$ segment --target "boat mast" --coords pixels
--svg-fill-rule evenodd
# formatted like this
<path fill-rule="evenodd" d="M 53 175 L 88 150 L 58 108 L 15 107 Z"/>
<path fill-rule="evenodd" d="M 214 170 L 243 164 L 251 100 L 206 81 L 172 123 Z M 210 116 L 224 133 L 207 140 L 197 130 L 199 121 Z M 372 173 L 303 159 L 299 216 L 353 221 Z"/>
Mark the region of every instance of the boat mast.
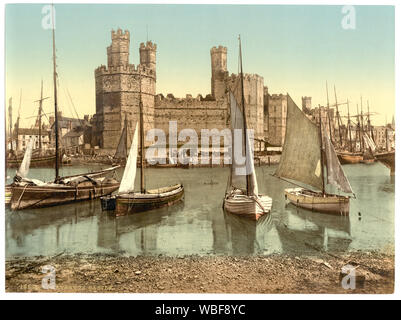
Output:
<path fill-rule="evenodd" d="M 323 142 L 322 135 L 322 124 L 321 111 L 321 107 L 319 103 L 319 134 L 320 142 L 321 160 L 320 158 L 321 171 L 322 183 L 323 189 L 322 187 L 323 197 L 325 194 L 325 187 L 324 170 L 324 162 L 323 164 L 324 158 Z"/>
<path fill-rule="evenodd" d="M 349 139 L 350 151 L 353 152 L 352 138 L 351 123 L 349 109 L 349 102 L 347 98 L 347 104 L 348 120 L 348 125 Z"/>
<path fill-rule="evenodd" d="M 362 153 L 362 145 L 361 128 L 360 122 L 359 107 L 357 103 L 357 123 L 358 135 L 360 146 L 359 148 Z"/>
<path fill-rule="evenodd" d="M 141 91 L 142 83 L 141 68 L 139 65 L 139 76 L 140 74 L 139 81 L 140 81 L 139 88 L 139 103 L 140 123 L 140 152 L 141 156 L 140 161 L 140 169 L 141 174 L 140 177 L 141 189 L 141 193 L 145 193 L 145 186 L 144 165 L 144 129 L 143 112 L 142 93 L 142 89 Z"/>
<path fill-rule="evenodd" d="M 330 117 L 330 110 L 329 99 L 328 88 L 327 79 L 326 82 L 326 87 L 327 103 L 327 114 L 329 129 L 329 133 L 330 141 L 333 141 L 332 138 L 331 120 Z"/>
<path fill-rule="evenodd" d="M 50 97 L 43 98 L 43 79 L 41 82 L 41 92 L 40 99 L 34 102 L 39 102 L 38 118 L 39 136 L 39 149 L 41 153 L 42 147 L 42 132 L 41 134 L 42 126 L 42 121 L 41 123 L 42 116 L 42 112 L 43 110 L 42 106 L 43 100 L 47 99 Z"/>
<path fill-rule="evenodd" d="M 20 113 L 21 106 L 22 94 L 22 87 L 20 90 L 20 99 L 19 104 L 18 115 L 16 123 L 16 151 L 18 151 L 19 145 L 19 129 Z"/>
<path fill-rule="evenodd" d="M 240 66 L 241 86 L 241 99 L 242 103 L 243 121 L 243 128 L 244 134 L 243 134 L 245 142 L 245 154 L 247 157 L 248 148 L 247 129 L 246 118 L 245 105 L 244 88 L 243 75 L 242 54 L 241 39 L 239 34 L 238 40 L 239 38 L 239 46 L 240 62 Z M 252 195 L 250 191 L 250 175 L 246 174 L 246 193 L 249 197 L 250 196 Z"/>
<path fill-rule="evenodd" d="M 126 160 L 125 158 L 126 162 L 128 158 L 128 134 L 127 117 L 127 113 L 125 113 L 124 125 L 124 129 L 122 130 L 125 130 L 125 154 Z"/>
<path fill-rule="evenodd" d="M 364 122 L 363 115 L 363 111 L 362 96 L 361 97 L 361 127 L 362 137 L 361 142 L 362 140 L 362 145 L 363 151 L 365 150 L 365 146 L 363 137 L 364 133 L 364 127 L 363 120 Z"/>
<path fill-rule="evenodd" d="M 10 146 L 10 150 L 13 150 L 13 143 L 12 126 L 12 98 L 10 98 L 9 101 L 8 116 L 9 114 L 9 134 Z"/>
<path fill-rule="evenodd" d="M 368 116 L 367 115 L 368 123 L 368 131 L 370 134 L 372 141 L 375 142 L 374 139 L 373 129 L 371 123 L 370 119 L 370 115 L 369 100 L 367 100 Z"/>
<path fill-rule="evenodd" d="M 53 51 L 53 74 L 54 96 L 54 104 L 55 120 L 54 124 L 55 132 L 55 180 L 56 182 L 59 178 L 59 141 L 58 122 L 58 118 L 57 95 L 57 84 L 56 61 L 56 56 L 55 37 L 54 8 L 54 4 L 52 4 L 52 29 Z"/>
<path fill-rule="evenodd" d="M 340 146 L 342 146 L 342 136 L 341 132 L 340 117 L 338 108 L 338 104 L 336 92 L 336 88 L 334 84 L 335 101 L 336 109 L 336 113 L 338 125 L 339 136 L 340 142 Z"/>

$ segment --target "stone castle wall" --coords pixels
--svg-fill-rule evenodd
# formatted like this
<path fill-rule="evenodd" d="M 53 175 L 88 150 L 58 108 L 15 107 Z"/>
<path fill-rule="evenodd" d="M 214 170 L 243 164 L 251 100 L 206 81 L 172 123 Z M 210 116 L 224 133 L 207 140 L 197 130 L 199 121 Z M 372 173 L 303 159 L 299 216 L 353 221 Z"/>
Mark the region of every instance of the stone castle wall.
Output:
<path fill-rule="evenodd" d="M 230 124 L 229 121 L 228 106 L 226 101 L 222 99 L 219 100 L 209 101 L 191 98 L 177 99 L 179 98 L 165 98 L 159 95 L 156 100 L 155 105 L 155 127 L 164 130 L 167 136 L 169 129 L 169 121 L 176 121 L 178 132 L 187 128 L 194 129 L 197 133 L 200 140 L 201 129 L 215 129 L 222 130 L 228 128 Z"/>
<path fill-rule="evenodd" d="M 241 102 L 241 76 L 234 74 L 229 75 L 227 68 L 227 48 L 221 46 L 210 49 L 211 59 L 211 92 L 204 100 L 201 95 L 194 99 L 189 95 L 185 98 L 174 98 L 171 94 L 166 97 L 160 94 L 156 96 L 156 45 L 150 42 L 140 44 L 139 53 L 140 65 L 129 64 L 129 48 L 130 36 L 128 31 L 124 32 L 120 29 L 111 33 L 112 43 L 107 49 L 107 67 L 103 65 L 95 69 L 96 97 L 96 113 L 93 118 L 92 145 L 105 149 L 116 150 L 126 117 L 132 129 L 139 118 L 139 111 L 140 91 L 142 96 L 145 126 L 145 132 L 152 128 L 163 129 L 167 136 L 169 129 L 169 121 L 177 121 L 179 131 L 188 128 L 195 129 L 199 136 L 202 129 L 215 129 L 222 130 L 230 127 L 229 89 L 233 92 L 239 102 Z M 255 130 L 255 138 L 268 140 L 271 145 L 282 145 L 285 133 L 286 101 L 286 95 L 269 95 L 267 89 L 264 85 L 264 78 L 256 74 L 244 74 L 244 94 L 248 128 Z"/>

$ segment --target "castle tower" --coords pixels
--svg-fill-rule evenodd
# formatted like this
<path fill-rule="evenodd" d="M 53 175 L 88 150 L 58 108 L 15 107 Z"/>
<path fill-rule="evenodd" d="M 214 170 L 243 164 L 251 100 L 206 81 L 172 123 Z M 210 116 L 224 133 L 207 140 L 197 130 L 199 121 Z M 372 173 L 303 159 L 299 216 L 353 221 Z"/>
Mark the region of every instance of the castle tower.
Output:
<path fill-rule="evenodd" d="M 156 88 L 156 45 L 150 42 L 141 45 L 140 50 L 140 64 L 136 65 L 129 63 L 129 53 L 130 35 L 128 31 L 123 32 L 119 29 L 111 32 L 112 41 L 111 45 L 107 47 L 108 67 L 102 65 L 95 70 L 96 106 L 96 114 L 94 118 L 95 125 L 92 134 L 93 139 L 92 144 L 113 153 L 118 144 L 120 137 L 126 118 L 131 129 L 139 118 L 139 103 L 142 98 L 142 102 L 144 115 L 144 126 L 145 132 L 154 127 L 154 99 Z M 129 138 L 128 148 L 131 142 Z"/>
<path fill-rule="evenodd" d="M 143 43 L 140 44 L 140 50 L 139 48 L 140 56 L 140 64 L 145 66 L 151 70 L 156 71 L 156 53 L 157 45 L 152 43 L 153 42 L 147 40 L 146 45 Z"/>
<path fill-rule="evenodd" d="M 307 96 L 303 97 L 302 98 L 302 110 L 306 113 L 310 113 L 311 111 L 312 106 L 311 101 L 312 98 L 310 97 L 305 97 Z"/>
<path fill-rule="evenodd" d="M 225 98 L 226 92 L 226 77 L 228 76 L 227 67 L 227 48 L 222 46 L 217 47 L 213 47 L 210 52 L 211 54 L 211 69 L 212 73 L 211 82 L 211 93 L 214 99 L 218 100 Z"/>
<path fill-rule="evenodd" d="M 124 34 L 120 28 L 116 31 L 112 30 L 111 34 L 112 40 L 112 44 L 107 48 L 108 64 L 108 68 L 122 66 L 127 66 L 129 63 L 129 54 L 130 36 L 129 31 L 125 30 Z"/>

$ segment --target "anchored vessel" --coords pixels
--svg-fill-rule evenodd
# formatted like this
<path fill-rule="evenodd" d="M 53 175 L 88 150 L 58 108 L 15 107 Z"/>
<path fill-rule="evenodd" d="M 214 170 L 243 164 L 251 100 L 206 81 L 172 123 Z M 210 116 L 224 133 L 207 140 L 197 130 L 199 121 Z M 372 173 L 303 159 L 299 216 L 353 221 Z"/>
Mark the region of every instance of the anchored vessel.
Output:
<path fill-rule="evenodd" d="M 320 191 L 315 191 L 301 187 L 285 189 L 285 197 L 294 205 L 315 211 L 343 215 L 349 215 L 349 201 L 350 197 L 337 194 L 330 194 L 326 193 L 326 183 L 334 186 L 343 192 L 353 194 L 351 187 L 342 169 L 333 146 L 326 132 L 322 127 L 321 116 L 319 127 L 306 117 L 306 116 L 296 105 L 287 93 L 287 123 L 285 141 L 282 154 L 279 165 L 275 173 L 276 177 L 291 179 L 307 185 Z"/>
<path fill-rule="evenodd" d="M 25 153 L 24 158 L 11 186 L 11 209 L 14 210 L 52 206 L 83 200 L 91 199 L 109 194 L 118 189 L 119 182 L 111 178 L 105 177 L 116 170 L 118 166 L 109 168 L 98 172 L 86 173 L 65 177 L 59 177 L 59 146 L 58 123 L 57 92 L 57 83 L 55 44 L 55 30 L 53 26 L 53 70 L 55 121 L 55 157 L 54 161 L 55 167 L 55 180 L 51 182 L 43 182 L 39 180 L 27 178 L 32 155 L 32 151 L 35 139 L 31 139 Z"/>
<path fill-rule="evenodd" d="M 257 221 L 262 215 L 270 212 L 272 205 L 272 199 L 267 196 L 258 194 L 258 188 L 251 145 L 247 130 L 243 78 L 242 61 L 241 42 L 239 38 L 240 61 L 241 75 L 240 74 L 241 86 L 241 101 L 242 111 L 241 111 L 234 94 L 230 91 L 231 127 L 233 132 L 232 137 L 232 161 L 229 179 L 225 197 L 224 199 L 223 208 L 229 213 L 245 216 Z M 242 154 L 245 149 L 245 164 L 238 164 L 235 155 Z M 234 131 L 239 130 L 243 133 L 239 144 L 234 137 L 236 136 Z"/>
<path fill-rule="evenodd" d="M 38 143 L 39 148 L 34 150 L 33 151 L 30 164 L 31 167 L 51 167 L 54 165 L 55 157 L 56 157 L 54 151 L 46 150 L 46 153 L 42 148 L 42 110 L 43 112 L 42 105 L 43 101 L 49 97 L 43 98 L 43 82 L 42 80 L 41 87 L 41 95 L 40 99 L 34 102 L 39 102 L 38 115 L 37 114 L 38 124 L 38 135 L 39 139 Z M 10 150 L 8 150 L 8 155 L 6 161 L 6 168 L 18 168 L 21 164 L 23 160 L 24 154 L 18 153 L 18 137 L 20 129 L 19 126 L 20 118 L 20 114 L 21 102 L 20 104 L 17 119 L 15 125 L 16 141 L 15 146 L 15 150 L 13 150 L 13 143 L 11 123 L 11 118 L 10 121 Z M 10 103 L 9 109 L 12 110 L 11 98 Z M 59 153 L 60 161 L 62 158 L 62 153 Z"/>
<path fill-rule="evenodd" d="M 139 129 L 137 122 L 135 129 L 134 135 L 129 153 L 120 187 L 116 196 L 102 198 L 102 207 L 106 209 L 115 209 L 117 215 L 122 215 L 131 212 L 140 212 L 162 207 L 166 206 L 170 206 L 181 201 L 184 196 L 184 188 L 182 184 L 178 184 L 170 186 L 149 190 L 145 189 L 144 151 L 144 136 L 143 113 L 142 93 L 140 85 L 139 120 Z M 140 151 L 140 192 L 135 192 L 135 180 L 137 168 L 138 148 L 138 130 L 140 137 L 139 141 Z"/>

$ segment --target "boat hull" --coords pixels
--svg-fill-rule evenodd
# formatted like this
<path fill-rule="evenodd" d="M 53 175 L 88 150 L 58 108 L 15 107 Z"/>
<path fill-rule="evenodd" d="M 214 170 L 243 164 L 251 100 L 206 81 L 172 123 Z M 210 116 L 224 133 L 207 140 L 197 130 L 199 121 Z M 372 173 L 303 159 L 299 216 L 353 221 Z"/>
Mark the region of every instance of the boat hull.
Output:
<path fill-rule="evenodd" d="M 11 207 L 12 210 L 30 209 L 60 205 L 78 201 L 93 199 L 110 194 L 118 189 L 120 184 L 117 182 L 101 184 L 94 184 L 88 181 L 88 182 L 75 186 L 58 186 L 54 187 L 48 186 L 38 186 L 34 185 L 20 186 L 12 186 Z"/>
<path fill-rule="evenodd" d="M 384 164 L 384 165 L 390 169 L 390 173 L 391 175 L 395 175 L 395 153 L 394 151 L 392 152 L 381 153 L 375 154 L 375 155 L 378 161 L 379 161 Z"/>
<path fill-rule="evenodd" d="M 147 211 L 163 207 L 171 206 L 183 200 L 184 194 L 184 187 L 181 185 L 174 185 L 176 186 L 167 187 L 162 189 L 150 190 L 146 194 L 138 193 L 132 193 L 121 195 L 116 196 L 116 203 L 115 214 L 119 216 L 124 215 L 130 213 L 135 213 Z"/>
<path fill-rule="evenodd" d="M 345 216 L 349 216 L 350 202 L 349 197 L 344 196 L 332 195 L 326 195 L 324 198 L 321 193 L 314 192 L 301 188 L 292 188 L 290 189 L 285 189 L 285 196 L 287 200 L 296 206 L 306 209 L 318 212 L 338 215 Z"/>
<path fill-rule="evenodd" d="M 238 215 L 243 216 L 249 218 L 253 220 L 258 220 L 261 216 L 270 212 L 272 205 L 272 199 L 267 196 L 250 197 L 243 194 L 228 194 L 224 200 L 223 208 L 229 213 Z"/>
<path fill-rule="evenodd" d="M 41 167 L 54 167 L 56 157 L 54 156 L 56 155 L 50 155 L 46 156 L 38 156 L 32 157 L 30 164 L 30 168 Z M 9 168 L 17 168 L 21 165 L 23 158 L 22 156 L 22 158 L 14 159 L 6 159 L 6 167 Z M 62 158 L 60 155 L 60 160 L 61 162 Z"/>
<path fill-rule="evenodd" d="M 8 184 L 5 188 L 5 204 L 6 206 L 10 206 L 11 202 L 12 192 L 12 187 L 9 185 Z"/>
<path fill-rule="evenodd" d="M 343 153 L 337 153 L 338 158 L 341 164 L 354 164 L 363 162 L 363 155 L 361 154 Z"/>

